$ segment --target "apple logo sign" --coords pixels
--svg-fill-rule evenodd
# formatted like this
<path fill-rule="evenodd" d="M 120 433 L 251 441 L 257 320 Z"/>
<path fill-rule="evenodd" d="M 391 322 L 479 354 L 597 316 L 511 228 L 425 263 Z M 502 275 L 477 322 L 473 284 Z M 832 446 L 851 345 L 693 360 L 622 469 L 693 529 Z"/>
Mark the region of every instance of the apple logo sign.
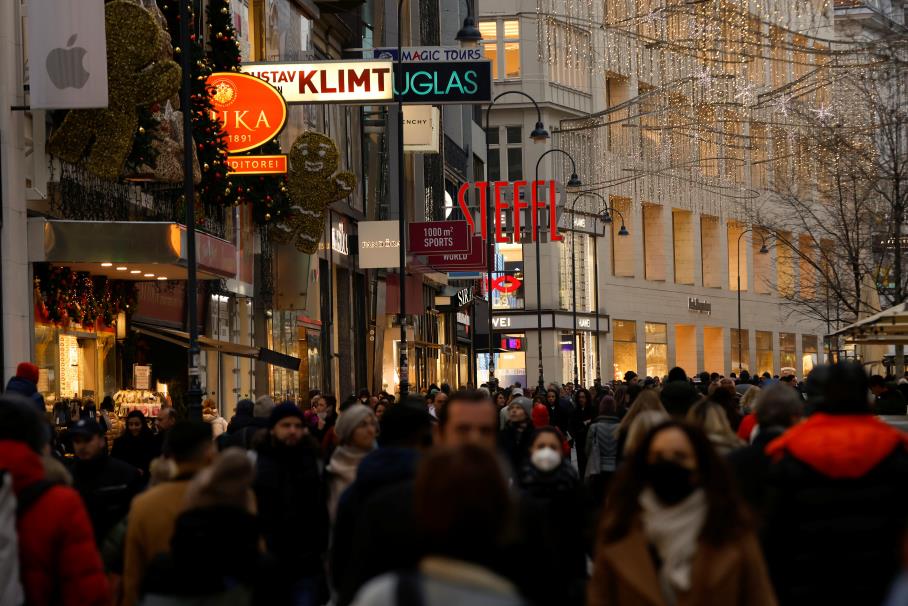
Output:
<path fill-rule="evenodd" d="M 86 49 L 72 46 L 76 43 L 77 34 L 73 34 L 69 39 L 65 48 L 56 48 L 49 53 L 46 60 L 46 67 L 48 75 L 51 81 L 58 89 L 73 88 L 80 89 L 86 85 L 90 75 L 84 68 L 83 63 L 84 58 L 87 53 Z"/>

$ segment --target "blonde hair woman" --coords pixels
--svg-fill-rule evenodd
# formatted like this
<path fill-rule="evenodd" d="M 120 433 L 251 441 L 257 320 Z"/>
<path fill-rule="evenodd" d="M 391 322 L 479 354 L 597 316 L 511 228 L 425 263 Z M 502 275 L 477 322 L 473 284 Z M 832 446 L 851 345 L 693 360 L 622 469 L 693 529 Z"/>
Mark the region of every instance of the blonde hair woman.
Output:
<path fill-rule="evenodd" d="M 723 456 L 745 445 L 743 441 L 735 434 L 722 407 L 712 401 L 706 400 L 693 406 L 688 414 L 687 420 L 701 428 L 707 436 L 719 455 Z"/>

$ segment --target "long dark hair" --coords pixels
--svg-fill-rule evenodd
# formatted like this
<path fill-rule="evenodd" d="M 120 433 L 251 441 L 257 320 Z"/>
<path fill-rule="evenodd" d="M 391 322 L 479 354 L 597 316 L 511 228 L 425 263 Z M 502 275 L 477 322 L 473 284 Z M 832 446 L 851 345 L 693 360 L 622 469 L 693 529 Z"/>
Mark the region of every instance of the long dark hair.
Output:
<path fill-rule="evenodd" d="M 153 434 L 147 424 L 145 415 L 139 410 L 134 410 L 129 412 L 124 423 L 124 429 L 120 437 L 126 442 L 145 440 L 153 439 Z M 128 429 L 128 421 L 133 418 L 138 418 L 141 424 L 140 432 L 138 436 L 133 436 Z"/>
<path fill-rule="evenodd" d="M 662 431 L 675 427 L 683 432 L 693 447 L 697 461 L 697 476 L 705 493 L 708 510 L 700 538 L 710 544 L 718 546 L 738 537 L 750 528 L 748 515 L 735 490 L 724 462 L 719 458 L 705 434 L 698 427 L 675 421 L 667 421 L 656 426 L 647 434 L 615 477 L 607 498 L 602 521 L 601 530 L 604 540 L 609 543 L 617 541 L 627 535 L 639 511 L 639 496 L 647 485 L 646 474 L 649 451 L 655 436 Z"/>
<path fill-rule="evenodd" d="M 594 406 L 594 401 L 591 392 L 585 388 L 581 388 L 576 391 L 574 395 L 574 403 L 579 406 L 579 396 L 583 393 L 586 397 L 586 408 L 590 408 Z"/>

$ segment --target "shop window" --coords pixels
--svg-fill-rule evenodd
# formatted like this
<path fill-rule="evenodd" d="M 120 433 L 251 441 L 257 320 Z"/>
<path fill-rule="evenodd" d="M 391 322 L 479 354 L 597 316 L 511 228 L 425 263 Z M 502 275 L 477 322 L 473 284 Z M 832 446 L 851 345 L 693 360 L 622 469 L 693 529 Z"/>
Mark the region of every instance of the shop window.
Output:
<path fill-rule="evenodd" d="M 563 382 L 572 381 L 574 377 L 574 362 L 575 356 L 574 337 L 572 332 L 566 331 L 560 332 L 559 345 L 559 351 L 561 359 L 561 374 Z M 580 362 L 578 359 L 578 373 L 579 371 Z"/>
<path fill-rule="evenodd" d="M 612 265 L 613 275 L 623 277 L 635 277 L 634 234 L 633 218 L 631 211 L 631 202 L 629 198 L 613 196 L 610 199 L 610 206 L 619 212 L 612 213 L 612 232 L 611 236 L 612 256 Z M 620 236 L 619 232 L 623 223 L 631 235 Z"/>
<path fill-rule="evenodd" d="M 748 290 L 747 250 L 746 235 L 742 236 L 746 228 L 743 224 L 733 222 L 729 222 L 727 226 L 728 260 L 728 285 L 729 289 L 736 292 L 738 288 L 738 275 L 740 270 L 740 290 L 743 292 Z"/>
<path fill-rule="evenodd" d="M 486 141 L 489 149 L 488 168 L 488 179 L 491 181 L 498 181 L 501 177 L 500 149 L 499 144 L 500 140 L 499 135 L 499 127 L 493 126 L 486 130 Z"/>
<path fill-rule="evenodd" d="M 701 216 L 700 220 L 701 236 L 701 262 L 703 286 L 711 288 L 722 288 L 724 270 L 722 262 L 722 244 L 720 230 L 720 223 L 717 217 L 707 216 Z"/>
<path fill-rule="evenodd" d="M 698 372 L 697 357 L 696 326 L 692 325 L 675 325 L 675 365 L 684 369 L 688 376 L 692 376 Z"/>
<path fill-rule="evenodd" d="M 642 208 L 643 219 L 642 224 L 644 244 L 645 276 L 647 280 L 665 281 L 665 257 L 664 238 L 663 209 L 661 205 L 644 204 Z"/>
<path fill-rule="evenodd" d="M 484 56 L 492 62 L 492 76 L 494 80 L 519 78 L 521 74 L 520 55 L 520 25 L 518 19 L 499 21 L 483 21 L 478 25 L 483 38 L 482 45 Z"/>
<path fill-rule="evenodd" d="M 617 380 L 623 380 L 624 373 L 629 371 L 638 372 L 637 357 L 636 322 L 627 320 L 616 320 L 612 322 L 613 340 L 613 354 L 614 378 Z"/>
<path fill-rule="evenodd" d="M 720 374 L 725 372 L 725 348 L 723 336 L 723 328 L 719 327 L 704 327 L 704 370 L 711 373 L 716 372 Z"/>
<path fill-rule="evenodd" d="M 663 323 L 656 323 L 646 322 L 644 327 L 645 331 L 645 343 L 646 375 L 652 377 L 662 377 L 666 376 L 668 372 L 667 359 L 667 325 Z"/>
<path fill-rule="evenodd" d="M 818 339 L 816 335 L 802 335 L 802 376 L 806 377 L 818 363 Z"/>
<path fill-rule="evenodd" d="M 796 334 L 792 333 L 779 333 L 780 348 L 780 359 L 781 373 L 783 376 L 787 374 L 796 374 L 797 370 L 796 351 Z"/>
<path fill-rule="evenodd" d="M 693 212 L 673 208 L 672 213 L 672 232 L 674 271 L 674 280 L 676 284 L 694 285 L 694 252 L 693 229 Z"/>
<path fill-rule="evenodd" d="M 738 373 L 743 369 L 750 371 L 750 364 L 749 331 L 746 329 L 739 330 L 733 327 L 729 332 L 730 338 L 730 346 L 732 366 L 732 371 Z"/>
<path fill-rule="evenodd" d="M 525 283 L 523 249 L 521 244 L 511 243 L 513 244 L 497 244 L 497 253 L 503 262 L 504 271 L 493 273 L 493 279 L 498 285 L 493 291 L 492 301 L 494 310 L 506 310 L 525 309 Z"/>
<path fill-rule="evenodd" d="M 773 333 L 769 331 L 756 331 L 755 337 L 756 339 L 756 373 L 761 375 L 766 372 L 774 375 L 773 342 Z"/>
<path fill-rule="evenodd" d="M 508 173 L 507 177 L 509 181 L 517 181 L 523 179 L 523 135 L 521 126 L 508 126 L 506 129 L 507 159 Z"/>
<path fill-rule="evenodd" d="M 518 382 L 525 386 L 527 385 L 526 357 L 526 333 L 496 333 L 497 343 L 502 351 L 495 354 L 495 375 L 501 385 L 511 385 Z M 477 379 L 479 383 L 488 381 L 488 354 L 478 357 L 479 367 L 477 371 Z"/>

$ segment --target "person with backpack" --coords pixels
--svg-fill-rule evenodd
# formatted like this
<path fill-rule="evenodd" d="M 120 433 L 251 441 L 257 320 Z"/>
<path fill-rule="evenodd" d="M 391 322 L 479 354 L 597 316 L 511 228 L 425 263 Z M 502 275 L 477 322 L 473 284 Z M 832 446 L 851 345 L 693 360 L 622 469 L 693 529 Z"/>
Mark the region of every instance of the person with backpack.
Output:
<path fill-rule="evenodd" d="M 0 396 L 0 538 L 0 604 L 27 604 L 31 606 L 48 606 L 59 604 L 86 606 L 107 606 L 110 602 L 110 591 L 87 512 L 78 493 L 71 488 L 47 482 L 40 454 L 46 449 L 49 433 L 45 421 L 39 416 L 32 400 L 12 394 Z"/>

